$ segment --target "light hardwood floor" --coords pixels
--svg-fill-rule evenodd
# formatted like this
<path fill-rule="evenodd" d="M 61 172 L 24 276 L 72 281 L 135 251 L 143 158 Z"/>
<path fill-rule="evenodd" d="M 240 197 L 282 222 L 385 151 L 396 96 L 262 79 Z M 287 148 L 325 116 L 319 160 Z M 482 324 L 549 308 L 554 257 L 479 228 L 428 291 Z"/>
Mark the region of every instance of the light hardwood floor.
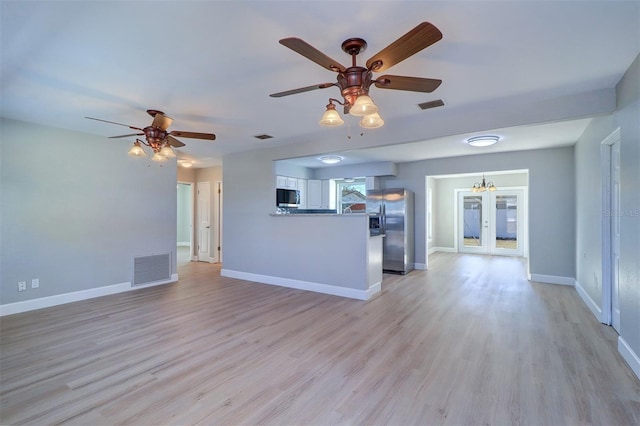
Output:
<path fill-rule="evenodd" d="M 212 424 L 221 425 L 260 424 L 303 425 L 355 424 L 378 425 L 472 425 L 489 424 L 572 425 L 577 424 L 640 425 L 640 383 L 616 351 L 616 332 L 596 321 L 571 287 L 526 282 L 523 261 L 516 258 L 440 253 L 430 257 L 430 271 L 414 271 L 406 276 L 386 275 L 380 295 L 366 302 L 219 277 L 219 264 L 187 263 L 179 266 L 180 283 L 135 291 L 1 318 L 0 424 Z"/>

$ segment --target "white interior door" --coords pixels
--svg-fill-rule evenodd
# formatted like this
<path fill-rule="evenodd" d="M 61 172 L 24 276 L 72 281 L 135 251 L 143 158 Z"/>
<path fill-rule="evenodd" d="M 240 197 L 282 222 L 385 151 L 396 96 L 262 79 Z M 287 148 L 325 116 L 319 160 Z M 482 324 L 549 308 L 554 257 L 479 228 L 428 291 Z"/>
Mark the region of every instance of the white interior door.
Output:
<path fill-rule="evenodd" d="M 197 210 L 198 214 L 197 218 L 198 224 L 198 261 L 211 262 L 210 248 L 211 244 L 210 238 L 211 218 L 211 198 L 210 182 L 198 182 L 197 187 Z"/>
<path fill-rule="evenodd" d="M 471 191 L 459 191 L 458 196 L 458 251 L 466 253 L 476 253 L 487 254 L 489 251 L 488 239 L 489 223 L 488 198 L 486 193 L 475 193 Z"/>
<path fill-rule="evenodd" d="M 489 194 L 490 218 L 490 236 L 489 251 L 491 254 L 515 256 L 523 256 L 524 250 L 524 190 L 498 190 Z"/>
<path fill-rule="evenodd" d="M 223 206 L 222 187 L 222 181 L 215 181 L 216 191 L 214 205 L 215 215 L 216 219 L 216 223 L 214 227 L 214 232 L 216 248 L 216 253 L 214 257 L 214 261 L 218 263 L 222 263 L 222 210 Z"/>
<path fill-rule="evenodd" d="M 458 252 L 518 256 L 524 256 L 524 230 L 525 226 L 524 217 L 524 192 L 521 188 L 513 190 L 499 190 L 492 192 L 475 193 L 471 191 L 459 191 L 458 196 Z"/>
<path fill-rule="evenodd" d="M 611 277 L 612 297 L 611 301 L 612 307 L 612 325 L 616 331 L 620 331 L 619 283 L 619 267 L 620 245 L 620 222 L 621 218 L 620 211 L 620 142 L 618 141 L 611 146 L 611 166 L 610 170 L 611 174 L 611 209 L 610 213 L 611 221 Z"/>

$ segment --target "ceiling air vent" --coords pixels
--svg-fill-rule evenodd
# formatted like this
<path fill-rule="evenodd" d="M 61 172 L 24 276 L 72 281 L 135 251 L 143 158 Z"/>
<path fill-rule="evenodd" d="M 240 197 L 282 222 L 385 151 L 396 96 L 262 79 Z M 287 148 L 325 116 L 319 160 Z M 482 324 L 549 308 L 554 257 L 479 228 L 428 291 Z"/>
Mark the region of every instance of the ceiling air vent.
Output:
<path fill-rule="evenodd" d="M 439 100 L 431 101 L 418 104 L 419 107 L 423 110 L 424 110 L 437 107 L 444 106 L 444 102 L 440 99 Z"/>
<path fill-rule="evenodd" d="M 254 137 L 261 140 L 265 140 L 268 139 L 273 138 L 273 136 L 265 134 L 261 134 L 259 135 L 255 135 Z"/>

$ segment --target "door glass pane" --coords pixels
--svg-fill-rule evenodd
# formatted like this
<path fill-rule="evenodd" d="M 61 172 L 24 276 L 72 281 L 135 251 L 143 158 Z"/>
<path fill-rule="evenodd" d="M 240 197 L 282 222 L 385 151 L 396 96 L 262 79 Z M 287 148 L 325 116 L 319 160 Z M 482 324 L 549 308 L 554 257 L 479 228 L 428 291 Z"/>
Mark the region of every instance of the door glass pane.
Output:
<path fill-rule="evenodd" d="M 517 222 L 518 214 L 517 210 L 518 206 L 518 200 L 516 195 L 496 195 L 496 248 L 501 249 L 518 249 L 517 232 L 518 223 Z"/>
<path fill-rule="evenodd" d="M 464 196 L 463 204 L 464 204 L 463 230 L 464 236 L 464 246 L 471 247 L 482 247 L 482 198 L 478 196 Z"/>

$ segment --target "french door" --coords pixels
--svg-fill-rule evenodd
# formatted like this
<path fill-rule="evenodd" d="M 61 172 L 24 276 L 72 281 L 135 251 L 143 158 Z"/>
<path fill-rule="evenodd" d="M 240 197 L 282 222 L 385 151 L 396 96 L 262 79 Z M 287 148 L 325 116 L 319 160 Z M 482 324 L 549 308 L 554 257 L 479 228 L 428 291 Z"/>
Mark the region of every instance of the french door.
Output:
<path fill-rule="evenodd" d="M 521 188 L 513 190 L 500 190 L 489 192 L 475 193 L 471 191 L 462 191 L 458 192 L 457 218 L 458 222 L 458 252 L 519 256 L 524 256 L 524 192 Z"/>

